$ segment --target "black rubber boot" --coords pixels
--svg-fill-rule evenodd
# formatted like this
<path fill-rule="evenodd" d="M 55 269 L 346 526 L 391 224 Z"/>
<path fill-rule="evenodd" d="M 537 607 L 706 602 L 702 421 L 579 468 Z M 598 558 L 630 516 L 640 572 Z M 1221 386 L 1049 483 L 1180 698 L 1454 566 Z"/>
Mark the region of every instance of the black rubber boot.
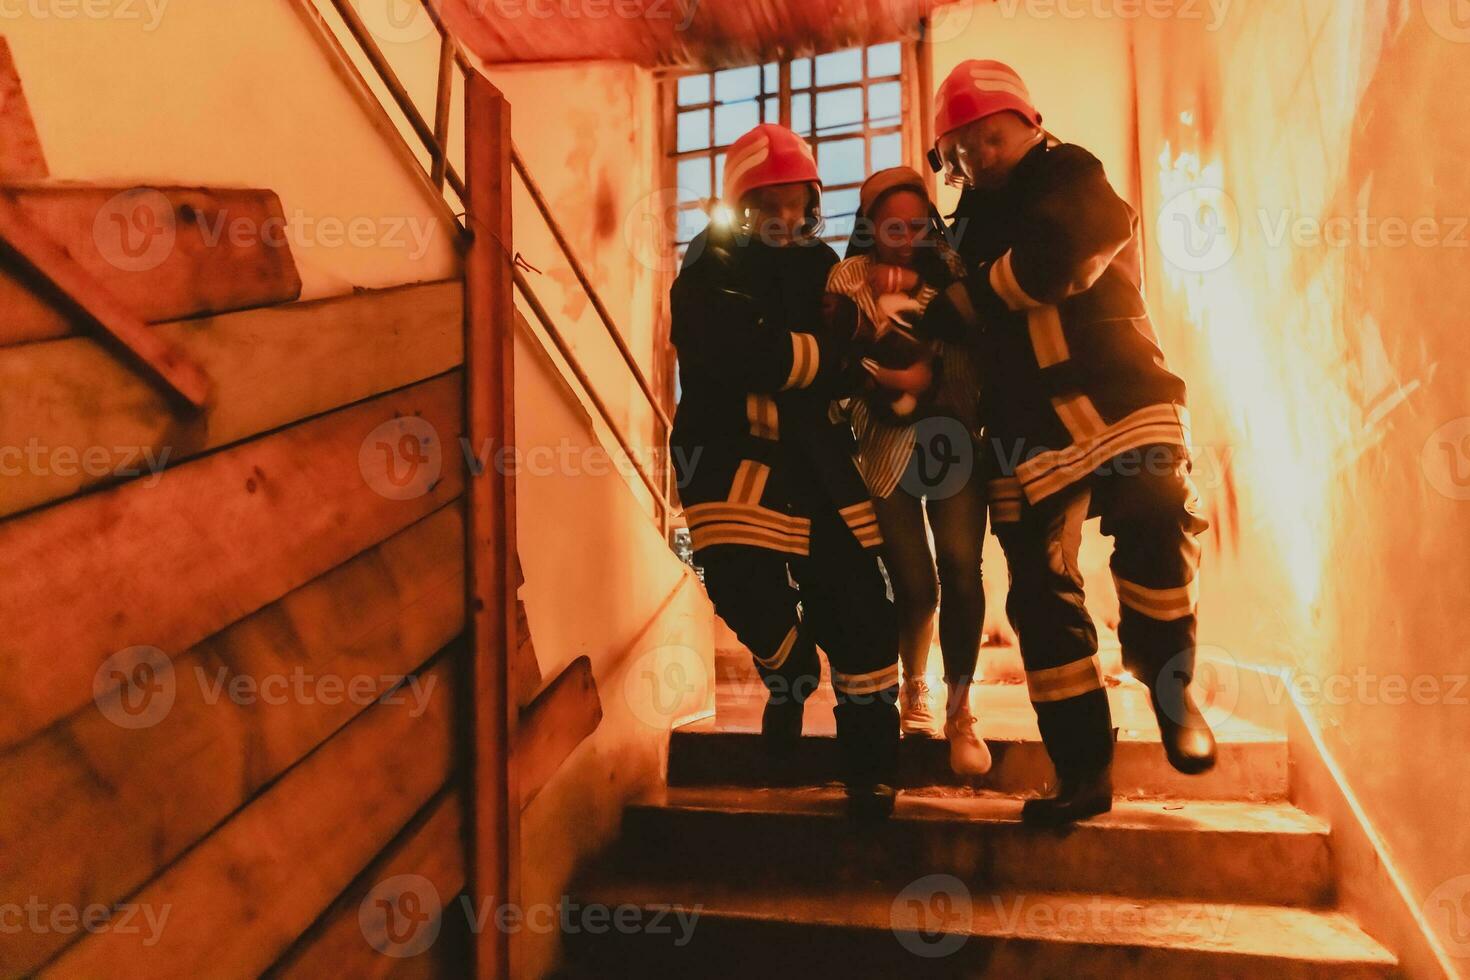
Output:
<path fill-rule="evenodd" d="M 1090 773 L 1059 775 L 1057 791 L 1054 796 L 1027 800 L 1022 806 L 1022 822 L 1039 826 L 1057 826 L 1071 823 L 1107 812 L 1112 808 L 1111 764 Z"/>
<path fill-rule="evenodd" d="M 849 811 L 856 819 L 883 820 L 892 812 L 896 796 L 899 736 L 897 704 L 880 695 L 860 702 L 841 702 L 834 709 L 842 780 L 846 790 Z"/>
<path fill-rule="evenodd" d="M 1189 775 L 1204 773 L 1214 767 L 1216 759 L 1216 742 L 1207 721 L 1195 703 L 1187 686 L 1180 684 L 1163 684 L 1151 690 L 1151 701 L 1159 727 L 1163 746 L 1169 762 L 1176 770 Z"/>
<path fill-rule="evenodd" d="M 897 789 L 887 784 L 881 783 L 863 786 L 848 784 L 845 789 L 849 814 L 856 820 L 863 822 L 875 822 L 886 820 L 892 813 L 896 804 Z"/>
<path fill-rule="evenodd" d="M 766 759 L 766 779 L 770 786 L 792 786 L 801 783 L 801 774 L 798 762 L 803 720 L 804 704 L 791 698 L 773 696 L 763 710 L 761 739 Z"/>

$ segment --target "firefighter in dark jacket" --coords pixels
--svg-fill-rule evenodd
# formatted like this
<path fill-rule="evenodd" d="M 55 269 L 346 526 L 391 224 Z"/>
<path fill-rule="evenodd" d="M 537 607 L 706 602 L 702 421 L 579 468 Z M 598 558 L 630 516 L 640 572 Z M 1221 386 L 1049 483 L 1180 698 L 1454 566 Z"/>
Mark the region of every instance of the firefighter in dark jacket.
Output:
<path fill-rule="evenodd" d="M 882 540 L 864 482 L 852 461 L 851 431 L 827 418 L 831 399 L 855 388 L 861 352 L 854 337 L 838 335 L 822 310 L 826 281 L 837 255 L 818 238 L 820 183 L 808 144 L 785 128 L 765 123 L 733 143 L 726 158 L 724 199 L 735 215 L 732 222 L 716 221 L 692 242 L 671 294 L 673 336 L 683 387 L 671 438 L 694 553 L 715 609 L 752 653 L 769 693 L 761 730 L 774 758 L 789 757 L 801 732 L 803 704 L 818 684 L 818 644 L 830 661 L 842 772 L 852 810 L 860 816 L 886 816 L 893 807 L 897 748 L 897 626 L 876 556 Z"/>
<path fill-rule="evenodd" d="M 1110 563 L 1120 602 L 1119 636 L 1126 668 L 1148 686 L 1168 760 L 1183 773 L 1201 773 L 1214 765 L 1215 741 L 1189 690 L 1194 661 L 1199 534 L 1206 529 L 1191 482 L 1185 384 L 1168 370 L 1142 294 L 1138 216 L 1112 189 L 1098 160 L 1082 148 L 1050 139 L 1019 75 L 998 61 L 966 61 L 949 74 L 936 96 L 936 148 L 931 160 L 966 187 L 954 218 L 968 277 L 930 305 L 931 329 L 971 336 L 986 380 L 985 403 L 992 522 L 1006 553 L 1012 581 L 1007 608 L 1019 636 L 1031 699 L 1059 780 L 1056 796 L 1027 802 L 1027 819 L 1054 823 L 1078 819 L 1110 809 L 1113 738 L 1109 705 L 1096 656 L 1097 636 L 1087 610 L 1077 558 L 1083 522 L 1096 515 L 1115 544 Z"/>

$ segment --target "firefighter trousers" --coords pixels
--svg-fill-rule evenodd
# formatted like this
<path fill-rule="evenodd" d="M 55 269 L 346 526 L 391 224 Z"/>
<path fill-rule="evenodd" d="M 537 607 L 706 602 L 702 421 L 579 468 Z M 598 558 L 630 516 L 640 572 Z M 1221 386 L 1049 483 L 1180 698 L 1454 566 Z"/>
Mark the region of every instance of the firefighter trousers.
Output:
<path fill-rule="evenodd" d="M 1156 445 L 1129 451 L 1107 461 L 1088 477 L 1034 504 L 1023 502 L 1015 480 L 992 481 L 992 522 L 1007 558 L 1011 580 L 1006 612 L 1018 635 L 1031 698 L 1042 737 L 1058 773 L 1088 774 L 1111 762 L 1113 743 L 1110 711 L 1097 659 L 1097 633 L 1087 610 L 1078 556 L 1083 524 L 1091 516 L 1100 516 L 1102 533 L 1114 539 L 1110 566 L 1120 602 L 1119 636 L 1125 669 L 1152 688 L 1165 685 L 1187 686 L 1193 674 L 1200 547 L 1196 537 L 1209 527 L 1199 515 L 1187 457 L 1179 447 Z"/>
<path fill-rule="evenodd" d="M 741 545 L 717 545 L 695 551 L 695 563 L 703 568 L 706 588 L 716 610 L 750 651 L 772 701 L 790 699 L 803 703 L 819 684 L 818 644 L 827 655 L 837 704 L 834 710 L 843 780 L 851 785 L 892 784 L 896 781 L 898 733 L 897 691 L 898 687 L 897 620 L 875 555 L 865 552 L 833 506 L 812 515 L 809 555 L 797 556 Z"/>

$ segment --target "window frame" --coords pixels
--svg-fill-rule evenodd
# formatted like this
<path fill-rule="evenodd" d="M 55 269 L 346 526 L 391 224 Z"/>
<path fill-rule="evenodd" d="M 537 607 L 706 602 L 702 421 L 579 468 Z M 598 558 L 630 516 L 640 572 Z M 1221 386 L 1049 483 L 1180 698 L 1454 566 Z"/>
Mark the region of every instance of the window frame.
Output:
<path fill-rule="evenodd" d="M 928 174 L 921 145 L 923 125 L 919 117 L 927 100 L 918 88 L 929 46 L 923 41 L 898 39 L 757 63 L 668 72 L 660 80 L 664 120 L 660 141 L 666 187 L 671 188 L 670 250 L 679 259 L 687 243 L 679 242 L 680 215 L 694 210 L 709 213 L 719 202 L 721 192 L 719 160 L 731 144 L 716 142 L 716 110 L 721 106 L 754 102 L 759 122 L 777 122 L 792 129 L 793 103 L 802 98 L 808 99 L 810 133 L 800 133 L 820 160 L 822 144 L 861 139 L 863 147 L 862 176 L 856 181 L 824 185 L 824 195 L 856 191 L 873 169 L 873 139 L 897 135 L 899 143 L 899 161 Z M 821 93 L 861 89 L 860 120 L 827 127 L 835 132 L 817 130 L 817 102 Z M 755 67 L 759 76 L 756 93 L 749 98 L 725 103 L 716 98 L 715 75 L 720 71 Z M 854 80 L 818 85 L 816 60 L 823 55 L 853 50 L 861 53 L 860 75 Z M 707 145 L 696 149 L 678 150 L 679 115 L 702 110 L 708 115 Z M 680 162 L 708 158 L 710 197 L 696 198 L 680 186 L 678 177 Z M 898 84 L 899 103 L 896 121 L 874 126 L 870 121 L 873 86 Z M 679 105 L 678 88 L 682 79 L 702 75 L 710 78 L 708 100 Z M 872 49 L 892 43 L 900 47 L 896 72 L 872 75 Z M 792 65 L 801 60 L 809 61 L 809 84 L 798 89 L 793 86 Z M 843 229 L 834 234 L 824 228 L 823 238 L 839 249 L 849 233 Z M 823 216 L 845 228 L 853 212 L 827 213 Z M 776 99 L 777 119 L 767 119 L 767 100 Z M 769 67 L 775 65 L 776 87 L 769 89 Z"/>

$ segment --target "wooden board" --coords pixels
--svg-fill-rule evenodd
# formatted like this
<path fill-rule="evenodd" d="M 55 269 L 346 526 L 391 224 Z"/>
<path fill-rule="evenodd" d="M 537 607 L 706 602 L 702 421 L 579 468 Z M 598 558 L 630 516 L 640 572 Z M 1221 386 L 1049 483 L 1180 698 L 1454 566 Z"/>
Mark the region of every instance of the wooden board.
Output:
<path fill-rule="evenodd" d="M 0 181 L 39 180 L 49 176 L 42 148 L 7 39 L 0 35 Z"/>
<path fill-rule="evenodd" d="M 104 339 L 111 350 L 189 408 L 197 410 L 209 398 L 209 377 L 186 355 L 158 335 L 56 239 L 47 233 L 19 207 L 13 194 L 0 192 L 0 244 L 11 268 L 43 294 L 58 297 L 59 307 L 75 315 L 77 323 L 94 336 Z"/>
<path fill-rule="evenodd" d="M 85 936 L 37 975 L 61 978 L 112 976 L 119 970 L 149 978 L 254 977 L 272 965 L 443 786 L 450 772 L 454 664 L 441 661 L 422 675 L 436 684 L 429 711 L 415 719 L 406 705 L 377 705 L 364 713 L 129 900 L 135 904 L 170 914 L 161 931 L 99 931 Z"/>
<path fill-rule="evenodd" d="M 173 703 L 153 724 L 135 729 L 120 728 L 98 709 L 85 710 L 0 758 L 0 841 L 26 841 L 26 846 L 0 849 L 0 895 L 36 895 L 51 906 L 112 903 L 130 894 L 364 708 L 364 698 L 376 698 L 396 678 L 411 673 L 460 634 L 464 626 L 463 517 L 457 501 L 192 648 L 175 660 Z M 65 944 L 65 935 L 23 932 L 0 944 L 0 977 L 28 972 Z M 257 685 L 300 676 L 304 698 L 261 687 L 242 687 L 243 697 L 231 698 L 227 685 L 246 677 Z"/>
<path fill-rule="evenodd" d="M 270 980 L 317 980 L 322 977 L 343 976 L 361 980 L 381 980 L 400 975 L 404 966 L 427 965 L 444 937 L 445 918 L 463 917 L 463 907 L 455 900 L 465 885 L 465 850 L 462 839 L 464 798 L 456 788 L 451 788 L 430 804 L 400 838 L 338 898 L 319 921 L 267 975 Z M 400 958 L 386 955 L 367 939 L 360 913 L 362 902 L 383 882 L 400 875 L 415 875 L 428 881 L 440 907 L 439 935 L 428 950 Z M 430 920 L 419 928 L 435 928 Z M 388 947 L 406 953 L 409 947 Z"/>
<path fill-rule="evenodd" d="M 118 689 L 108 658 L 145 644 L 171 657 L 424 517 L 462 494 L 465 468 L 458 441 L 463 409 L 460 377 L 452 373 L 353 406 L 166 471 L 155 486 L 139 480 L 0 524 L 0 553 L 6 557 L 7 573 L 0 583 L 0 675 L 25 681 L 0 686 L 0 750 L 91 703 L 99 671 L 104 691 Z M 407 464 L 394 448 L 410 451 L 422 464 Z"/>
<path fill-rule="evenodd" d="M 160 463 L 175 464 L 196 455 L 371 396 L 440 374 L 462 363 L 462 283 L 452 280 L 160 325 L 153 331 L 188 353 L 211 377 L 215 392 L 203 411 L 191 417 L 180 416 L 157 389 L 89 338 L 70 338 L 0 350 L 0 518 L 89 488 L 125 479 L 130 471 L 143 477 Z"/>
<path fill-rule="evenodd" d="M 301 283 L 290 249 L 290 235 L 280 200 L 273 191 L 260 189 L 112 186 L 76 184 L 7 188 L 6 193 L 30 221 L 54 241 L 131 314 L 146 322 L 157 322 L 293 301 L 300 295 Z M 37 282 L 7 261 L 0 266 L 0 346 L 53 338 L 77 332 L 73 316 Z"/>
<path fill-rule="evenodd" d="M 582 655 L 570 663 L 522 713 L 515 753 L 515 759 L 520 787 L 520 805 L 525 807 L 551 779 L 570 753 L 596 729 L 602 718 L 603 712 L 590 658 Z"/>

